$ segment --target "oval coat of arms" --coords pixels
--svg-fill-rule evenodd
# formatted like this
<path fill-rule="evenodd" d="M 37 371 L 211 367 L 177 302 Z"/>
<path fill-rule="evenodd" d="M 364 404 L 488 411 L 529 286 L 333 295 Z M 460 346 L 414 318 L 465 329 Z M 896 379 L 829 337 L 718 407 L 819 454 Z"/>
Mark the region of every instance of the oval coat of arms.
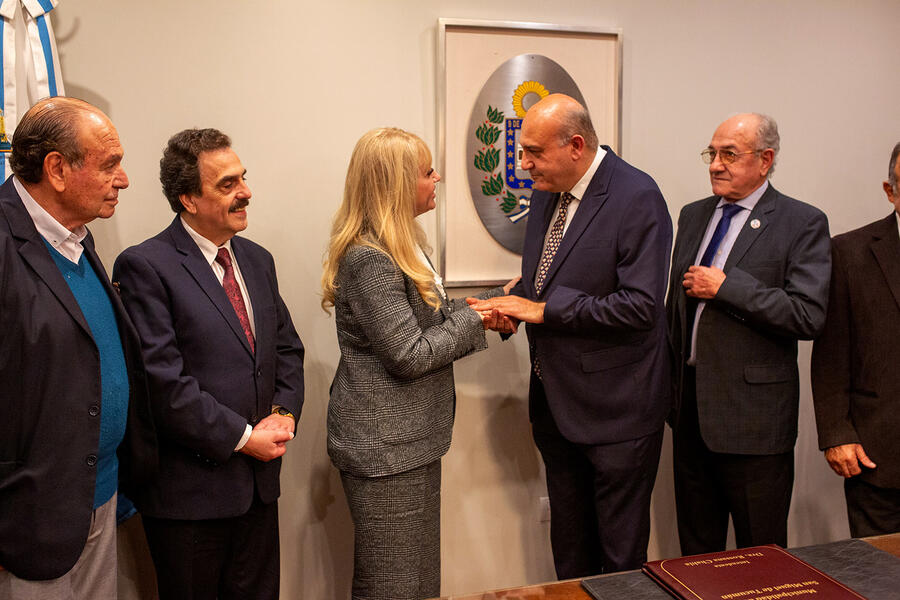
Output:
<path fill-rule="evenodd" d="M 543 55 L 533 54 L 521 54 L 510 59 L 498 67 L 485 83 L 474 105 L 469 123 L 467 150 L 467 175 L 474 205 L 481 221 L 495 240 L 508 250 L 521 255 L 533 183 L 528 172 L 520 169 L 521 152 L 518 137 L 525 113 L 533 104 L 550 93 L 564 93 L 587 105 L 575 82 L 559 64 Z"/>

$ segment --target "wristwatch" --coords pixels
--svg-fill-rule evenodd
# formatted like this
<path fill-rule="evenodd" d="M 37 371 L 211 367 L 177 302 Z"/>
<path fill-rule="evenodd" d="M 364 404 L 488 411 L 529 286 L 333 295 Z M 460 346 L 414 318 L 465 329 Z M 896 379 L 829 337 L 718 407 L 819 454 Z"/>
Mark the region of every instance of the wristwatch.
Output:
<path fill-rule="evenodd" d="M 283 407 L 279 406 L 272 409 L 272 414 L 277 414 L 283 416 L 289 417 L 293 419 L 294 415 L 287 409 Z"/>

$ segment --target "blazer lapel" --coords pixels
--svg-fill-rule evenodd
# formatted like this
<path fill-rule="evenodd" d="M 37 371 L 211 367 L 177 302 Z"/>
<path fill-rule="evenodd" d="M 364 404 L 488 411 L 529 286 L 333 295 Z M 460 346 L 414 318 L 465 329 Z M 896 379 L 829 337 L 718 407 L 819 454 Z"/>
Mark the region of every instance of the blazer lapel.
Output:
<path fill-rule="evenodd" d="M 739 262 L 757 239 L 767 227 L 776 208 L 776 192 L 770 183 L 768 188 L 749 215 L 730 252 L 723 270 L 727 273 L 731 267 Z M 758 221 L 758 225 L 754 227 L 754 221 Z"/>
<path fill-rule="evenodd" d="M 884 226 L 880 235 L 872 243 L 870 247 L 884 275 L 895 301 L 900 307 L 900 236 L 897 225 L 896 218 L 893 213 L 883 221 Z"/>
<path fill-rule="evenodd" d="M 248 352 L 252 354 L 248 341 L 235 311 L 222 286 L 218 281 L 210 266 L 197 245 L 181 224 L 180 217 L 176 217 L 169 229 L 173 238 L 176 249 L 183 255 L 182 264 L 220 313 Z"/>
<path fill-rule="evenodd" d="M 690 243 L 684 246 L 676 258 L 677 263 L 674 267 L 683 275 L 691 265 L 694 265 L 707 227 L 715 211 L 718 201 L 718 197 L 711 197 L 704 202 L 694 211 L 695 215 L 690 215 L 686 223 L 682 224 L 683 231 L 677 232 L 680 239 L 690 240 Z"/>
<path fill-rule="evenodd" d="M 451 312 L 451 306 L 445 289 L 440 288 L 435 284 L 433 287 L 440 301 L 440 309 L 445 319 L 448 318 Z M 428 255 L 423 248 L 422 254 L 433 272 L 437 275 L 437 271 Z"/>
<path fill-rule="evenodd" d="M 588 226 L 593 220 L 607 200 L 610 181 L 614 172 L 618 158 L 610 148 L 604 146 L 606 153 L 584 194 L 572 219 L 565 233 L 561 243 L 547 273 L 542 290 L 542 295 L 547 291 L 551 280 Z M 549 219 L 544 230 L 545 234 L 549 226 Z"/>
<path fill-rule="evenodd" d="M 70 315 L 79 325 L 87 335 L 92 337 L 90 329 L 76 300 L 45 245 L 43 239 L 37 231 L 31 218 L 18 196 L 10 178 L 3 187 L 3 200 L 0 204 L 7 218 L 12 235 L 21 241 L 17 251 L 44 282 Z"/>

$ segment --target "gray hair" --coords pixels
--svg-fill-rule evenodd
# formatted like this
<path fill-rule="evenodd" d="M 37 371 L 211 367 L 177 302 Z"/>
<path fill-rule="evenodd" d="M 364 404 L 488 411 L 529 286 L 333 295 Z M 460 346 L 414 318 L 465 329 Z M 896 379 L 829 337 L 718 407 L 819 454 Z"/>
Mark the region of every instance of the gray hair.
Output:
<path fill-rule="evenodd" d="M 900 155 L 900 141 L 894 147 L 890 159 L 888 181 L 894 193 L 898 194 L 898 182 L 895 168 L 896 169 L 898 158 Z"/>
<path fill-rule="evenodd" d="M 575 135 L 579 135 L 584 138 L 586 147 L 592 151 L 597 151 L 599 143 L 598 138 L 593 126 L 589 113 L 585 107 L 578 105 L 577 107 L 565 111 L 561 120 L 559 131 L 560 144 L 565 145 L 569 143 Z"/>
<path fill-rule="evenodd" d="M 61 97 L 54 97 L 41 100 L 28 110 L 16 128 L 13 135 L 12 146 L 9 162 L 12 172 L 23 181 L 35 184 L 40 182 L 43 176 L 43 166 L 45 158 L 52 152 L 57 152 L 77 170 L 83 166 L 84 153 L 79 135 L 83 115 L 98 110 L 86 102 L 75 98 Z"/>
<path fill-rule="evenodd" d="M 757 131 L 757 150 L 760 151 L 770 148 L 774 149 L 773 162 L 766 176 L 770 178 L 774 172 L 777 158 L 780 148 L 780 138 L 776 121 L 770 116 L 758 113 L 751 113 L 759 119 L 759 123 Z"/>

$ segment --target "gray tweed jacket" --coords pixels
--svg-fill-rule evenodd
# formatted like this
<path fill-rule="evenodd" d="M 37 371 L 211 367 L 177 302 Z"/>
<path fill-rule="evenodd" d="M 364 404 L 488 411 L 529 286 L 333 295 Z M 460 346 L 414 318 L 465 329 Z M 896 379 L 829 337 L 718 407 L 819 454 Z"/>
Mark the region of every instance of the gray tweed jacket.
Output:
<path fill-rule="evenodd" d="M 370 247 L 356 246 L 348 250 L 339 267 L 335 304 L 337 333 L 341 357 L 331 389 L 328 416 L 328 453 L 337 468 L 357 476 L 373 477 L 399 473 L 428 463 L 442 456 L 449 449 L 455 406 L 455 396 L 452 361 L 487 347 L 480 316 L 467 308 L 464 299 L 450 300 L 444 298 L 438 312 L 422 300 L 415 285 L 386 254 Z M 502 295 L 502 288 L 494 288 L 482 294 L 483 298 Z"/>

